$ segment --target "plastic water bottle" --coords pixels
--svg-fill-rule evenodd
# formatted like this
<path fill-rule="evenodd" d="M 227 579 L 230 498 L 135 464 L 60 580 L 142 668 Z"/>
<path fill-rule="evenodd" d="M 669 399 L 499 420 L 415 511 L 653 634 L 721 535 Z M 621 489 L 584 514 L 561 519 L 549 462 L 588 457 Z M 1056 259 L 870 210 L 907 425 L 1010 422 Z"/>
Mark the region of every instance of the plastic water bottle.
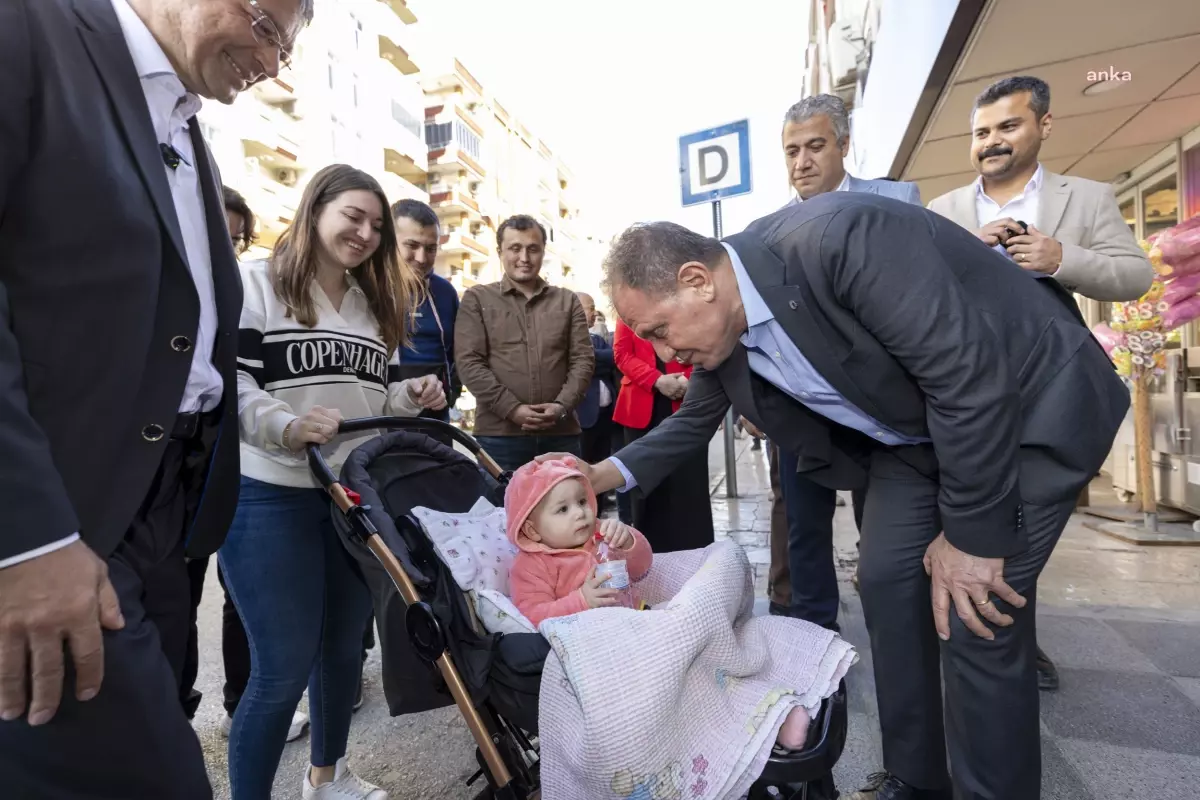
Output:
<path fill-rule="evenodd" d="M 614 554 L 601 533 L 597 532 L 595 536 L 597 547 L 597 576 L 604 575 L 608 577 L 600 587 L 617 590 L 615 600 L 617 605 L 629 608 L 635 607 L 626 561 L 622 559 L 613 558 Z"/>

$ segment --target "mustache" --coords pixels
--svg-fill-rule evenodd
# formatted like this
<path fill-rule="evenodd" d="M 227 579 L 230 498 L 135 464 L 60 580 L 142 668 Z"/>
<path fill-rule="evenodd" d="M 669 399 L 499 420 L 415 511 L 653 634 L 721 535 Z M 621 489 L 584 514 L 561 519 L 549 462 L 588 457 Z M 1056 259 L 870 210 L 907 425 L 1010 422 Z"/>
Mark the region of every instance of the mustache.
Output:
<path fill-rule="evenodd" d="M 1002 146 L 997 146 L 988 149 L 981 152 L 978 158 L 982 161 L 990 157 L 1011 154 L 1012 150 L 1009 148 Z"/>

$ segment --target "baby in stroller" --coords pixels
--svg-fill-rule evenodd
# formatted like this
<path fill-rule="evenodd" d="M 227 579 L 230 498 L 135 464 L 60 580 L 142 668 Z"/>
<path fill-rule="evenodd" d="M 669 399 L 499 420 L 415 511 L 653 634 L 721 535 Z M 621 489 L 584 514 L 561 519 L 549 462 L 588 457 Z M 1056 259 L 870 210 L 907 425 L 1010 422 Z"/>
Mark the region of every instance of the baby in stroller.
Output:
<path fill-rule="evenodd" d="M 653 554 L 647 539 L 638 531 L 615 520 L 597 521 L 597 501 L 592 487 L 571 458 L 524 465 L 514 473 L 505 493 L 508 538 L 518 550 L 510 572 L 511 598 L 517 609 L 535 626 L 548 619 L 615 605 L 617 590 L 603 587 L 607 575 L 597 569 L 597 531 L 604 542 L 625 560 L 631 585 L 642 579 L 652 566 Z M 802 705 L 789 710 L 776 739 L 779 746 L 788 750 L 800 750 L 808 741 L 812 720 Z"/>

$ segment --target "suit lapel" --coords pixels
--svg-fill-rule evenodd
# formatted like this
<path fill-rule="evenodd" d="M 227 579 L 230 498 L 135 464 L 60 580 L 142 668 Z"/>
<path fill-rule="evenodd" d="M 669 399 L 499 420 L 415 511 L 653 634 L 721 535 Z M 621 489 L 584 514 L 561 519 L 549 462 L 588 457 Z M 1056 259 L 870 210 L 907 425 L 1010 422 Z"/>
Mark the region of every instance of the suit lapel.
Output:
<path fill-rule="evenodd" d="M 737 252 L 749 276 L 778 323 L 808 362 L 840 395 L 857 408 L 882 423 L 887 422 L 875 406 L 845 371 L 822 327 L 825 316 L 815 313 L 819 306 L 808 284 L 787 285 L 785 265 L 755 238 L 746 234 L 738 234 L 726 240 Z"/>
<path fill-rule="evenodd" d="M 1043 184 L 1040 190 L 1038 219 L 1036 223 L 1038 228 L 1047 235 L 1054 236 L 1063 216 L 1070 197 L 1070 190 L 1067 181 L 1057 174 L 1046 172 L 1044 176 Z"/>
<path fill-rule="evenodd" d="M 104 86 L 130 152 L 167 232 L 180 257 L 186 264 L 186 254 L 175 209 L 144 94 L 123 34 L 109 0 L 74 0 L 75 11 L 83 23 L 79 28 L 79 34 Z"/>
<path fill-rule="evenodd" d="M 953 220 L 962 227 L 972 231 L 979 229 L 979 221 L 975 203 L 975 199 L 977 191 L 976 184 L 972 183 L 955 191 L 951 196 L 951 211 Z"/>

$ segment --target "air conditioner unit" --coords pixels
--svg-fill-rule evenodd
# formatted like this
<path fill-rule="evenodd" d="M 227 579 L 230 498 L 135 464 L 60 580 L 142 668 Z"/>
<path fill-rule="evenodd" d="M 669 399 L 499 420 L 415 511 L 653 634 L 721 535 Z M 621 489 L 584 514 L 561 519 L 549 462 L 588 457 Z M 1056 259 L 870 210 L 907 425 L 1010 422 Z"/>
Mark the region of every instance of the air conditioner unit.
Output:
<path fill-rule="evenodd" d="M 296 170 L 291 168 L 281 168 L 275 171 L 275 179 L 285 186 L 292 187 L 296 185 L 298 176 Z"/>

